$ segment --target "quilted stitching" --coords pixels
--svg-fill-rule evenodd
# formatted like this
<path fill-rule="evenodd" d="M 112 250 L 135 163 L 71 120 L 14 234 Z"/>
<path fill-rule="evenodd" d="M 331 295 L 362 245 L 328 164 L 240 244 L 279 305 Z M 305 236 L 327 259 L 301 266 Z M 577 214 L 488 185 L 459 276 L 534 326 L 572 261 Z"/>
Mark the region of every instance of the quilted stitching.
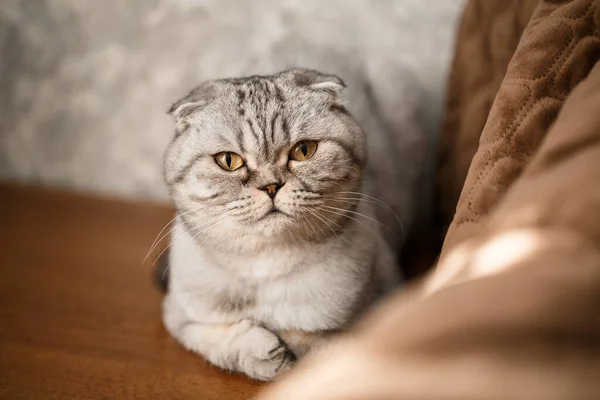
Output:
<path fill-rule="evenodd" d="M 566 97 L 578 83 L 583 80 L 600 57 L 600 27 L 598 23 L 600 12 L 600 0 L 574 0 L 570 1 L 543 1 L 539 3 L 535 12 L 523 34 L 495 98 L 479 140 L 479 145 L 471 163 L 449 232 L 444 246 L 445 250 L 453 244 L 470 236 L 482 218 L 492 210 L 507 190 L 521 175 L 542 143 L 548 129 L 555 120 Z M 493 12 L 493 5 L 501 2 L 489 2 L 487 12 Z M 519 9 L 527 7 L 527 2 L 522 2 Z M 474 0 L 470 3 L 481 3 L 487 0 Z M 487 35 L 494 32 L 494 28 L 488 28 Z M 455 67 L 462 65 L 459 59 L 455 63 Z M 453 125 L 463 127 L 465 121 Z M 477 35 L 478 31 L 472 30 L 470 34 Z M 474 8 L 482 8 L 480 4 Z"/>
<path fill-rule="evenodd" d="M 507 67 L 517 47 L 521 34 L 529 22 L 539 0 L 503 0 L 499 1 L 471 0 L 466 5 L 457 39 L 457 46 L 449 83 L 445 116 L 440 137 L 440 154 L 437 185 L 438 197 L 438 219 L 444 233 L 453 217 L 460 194 L 472 159 L 478 148 L 480 136 L 495 97 L 505 75 Z"/>

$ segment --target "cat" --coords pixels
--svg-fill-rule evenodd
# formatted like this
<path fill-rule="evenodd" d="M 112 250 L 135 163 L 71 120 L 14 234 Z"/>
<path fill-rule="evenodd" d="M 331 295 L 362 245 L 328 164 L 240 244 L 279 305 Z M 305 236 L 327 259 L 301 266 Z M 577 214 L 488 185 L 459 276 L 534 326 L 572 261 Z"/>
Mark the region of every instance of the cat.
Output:
<path fill-rule="evenodd" d="M 311 69 L 293 68 L 269 75 L 213 80 L 202 83 L 172 106 L 169 112 L 175 120 L 175 134 L 164 155 L 164 175 L 177 215 L 171 238 L 169 281 L 163 307 L 163 318 L 167 330 L 188 349 L 198 353 L 215 366 L 259 380 L 270 381 L 291 367 L 297 359 L 326 344 L 330 336 L 347 328 L 367 309 L 401 281 L 397 260 L 399 226 L 382 220 L 374 210 L 383 203 L 365 192 L 370 176 L 385 175 L 381 168 L 394 167 L 395 147 L 368 145 L 365 133 L 346 107 L 343 96 L 346 85 L 340 77 Z M 390 193 L 402 189 L 404 184 L 390 181 L 384 189 Z"/>

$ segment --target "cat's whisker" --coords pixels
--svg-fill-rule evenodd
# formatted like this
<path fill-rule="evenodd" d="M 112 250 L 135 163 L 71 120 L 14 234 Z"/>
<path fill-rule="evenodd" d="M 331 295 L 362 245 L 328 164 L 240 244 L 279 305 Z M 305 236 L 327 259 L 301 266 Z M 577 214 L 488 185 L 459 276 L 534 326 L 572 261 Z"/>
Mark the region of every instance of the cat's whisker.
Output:
<path fill-rule="evenodd" d="M 365 193 L 352 191 L 342 191 L 337 193 L 342 194 L 346 194 L 355 195 L 368 198 L 380 204 L 385 207 L 392 213 L 397 216 L 395 212 L 393 210 L 389 205 L 378 198 L 374 196 Z"/>
<path fill-rule="evenodd" d="M 357 205 L 362 201 L 366 200 L 365 199 L 353 198 L 335 198 L 331 197 L 333 198 L 325 198 L 328 200 L 341 202 Z"/>
<path fill-rule="evenodd" d="M 325 232 L 321 226 L 319 225 L 321 224 L 316 223 L 316 220 L 315 222 L 316 226 L 318 227 L 321 232 L 323 236 L 323 238 L 326 238 L 327 236 Z M 311 212 L 311 215 L 316 216 L 315 214 Z"/>
<path fill-rule="evenodd" d="M 229 216 L 229 214 L 222 216 L 225 212 L 230 211 L 232 211 L 228 209 L 226 210 L 222 210 L 219 212 L 213 215 L 213 218 L 209 219 L 209 221 L 204 223 L 199 227 L 194 229 L 201 229 L 208 224 L 209 224 L 214 221 L 217 217 L 221 216 L 221 220 Z M 155 259 L 153 263 L 154 265 L 158 261 L 163 254 L 168 250 L 171 245 L 172 242 L 178 240 L 181 236 L 185 234 L 187 232 L 183 232 L 171 240 L 159 254 Z M 183 221 L 182 223 L 177 226 L 179 226 L 184 225 Z M 173 231 L 173 230 L 177 228 L 173 228 L 169 233 Z"/>
<path fill-rule="evenodd" d="M 383 207 L 394 216 L 399 226 L 402 233 L 401 239 L 391 228 L 379 221 L 360 213 L 355 213 L 357 212 L 349 210 L 347 211 L 373 220 L 392 233 L 396 237 L 402 240 L 405 240 L 405 230 L 404 225 L 399 217 L 390 206 L 376 197 L 363 193 L 351 191 L 342 191 L 336 193 L 343 194 L 347 194 L 356 197 L 341 197 L 316 195 L 314 196 L 303 196 L 303 200 L 308 200 L 321 201 L 322 199 L 356 205 L 359 202 L 363 201 Z M 340 184 L 333 182 L 337 185 L 341 186 Z M 319 204 L 323 207 L 327 205 Z M 343 209 L 339 208 L 337 209 L 341 210 Z"/>
<path fill-rule="evenodd" d="M 304 200 L 314 200 L 317 205 L 326 206 L 323 204 L 323 200 L 326 200 L 355 205 L 363 201 L 369 203 L 384 207 L 394 216 L 398 223 L 403 234 L 404 232 L 404 227 L 401 221 L 395 212 L 388 206 L 384 203 L 380 201 L 376 201 L 368 197 L 344 197 L 344 198 L 328 196 L 316 196 L 312 197 L 305 197 Z M 378 221 L 381 225 L 385 226 L 387 230 L 391 229 L 382 223 Z"/>
<path fill-rule="evenodd" d="M 319 236 L 317 232 L 309 218 L 306 217 L 305 216 L 306 220 L 311 227 L 311 228 L 313 231 L 315 235 L 315 238 L 318 239 L 319 239 Z"/>
<path fill-rule="evenodd" d="M 287 225 L 284 225 L 285 229 L 286 229 L 290 236 L 291 239 L 293 237 L 293 233 L 292 232 Z"/>
<path fill-rule="evenodd" d="M 216 220 L 218 222 L 231 216 L 234 210 L 228 209 L 221 212 L 215 215 L 207 221 L 204 221 L 201 225 L 194 227 L 187 232 L 192 234 L 192 238 L 195 239 L 204 232 L 207 226 L 214 224 Z"/>
<path fill-rule="evenodd" d="M 203 206 L 205 207 L 200 207 L 188 210 L 183 213 L 176 213 L 175 217 L 172 219 L 163 227 L 154 240 L 150 248 L 146 254 L 140 266 L 144 265 L 150 255 L 162 240 L 170 234 L 176 227 L 174 227 L 162 236 L 161 236 L 165 229 L 180 217 L 180 216 L 199 211 L 210 206 Z"/>
<path fill-rule="evenodd" d="M 301 215 L 301 220 L 305 229 L 306 235 L 306 240 L 309 241 L 310 239 L 310 238 L 307 225 L 306 222 L 306 217 L 305 217 Z"/>
<path fill-rule="evenodd" d="M 338 207 L 323 205 L 322 207 L 333 210 L 349 213 L 365 218 L 372 221 L 376 223 L 387 230 L 397 238 L 400 239 L 393 230 L 388 227 L 375 218 L 369 216 L 362 213 L 350 210 L 343 209 Z"/>
<path fill-rule="evenodd" d="M 317 212 L 312 212 L 309 208 L 305 208 L 305 210 L 309 212 L 312 215 L 324 223 L 332 232 L 336 238 L 338 238 L 337 234 L 333 228 L 328 224 L 326 220 L 325 220 L 320 216 L 319 216 Z M 324 237 L 326 237 L 326 236 L 323 230 L 319 227 L 323 233 Z"/>
<path fill-rule="evenodd" d="M 167 273 L 171 265 L 170 261 L 169 260 L 165 269 L 162 274 L 161 279 L 161 281 L 164 281 Z"/>
<path fill-rule="evenodd" d="M 367 229 L 372 233 L 376 235 L 377 233 L 372 227 L 363 222 L 358 219 L 348 215 L 349 211 L 344 209 L 334 207 L 324 206 L 319 207 L 315 207 L 324 212 L 334 214 L 351 220 L 356 222 Z M 383 226 L 387 229 L 385 226 L 378 221 L 372 218 L 368 217 L 358 212 L 358 216 L 366 217 L 371 220 L 372 220 L 378 224 Z"/>
<path fill-rule="evenodd" d="M 365 202 L 376 205 L 381 206 L 381 204 L 370 199 L 366 198 L 328 198 L 326 199 L 335 202 L 357 205 L 361 202 Z M 403 224 L 401 222 L 398 216 L 390 210 L 387 211 L 390 211 L 395 216 L 401 231 L 404 232 Z"/>
<path fill-rule="evenodd" d="M 324 212 L 329 213 L 336 215 L 343 216 L 341 217 L 347 218 L 354 221 L 358 223 L 370 231 L 370 232 L 374 234 L 378 233 L 376 232 L 367 225 L 361 221 L 355 218 L 344 213 L 339 212 L 326 209 L 318 207 L 314 207 L 317 209 Z"/>
<path fill-rule="evenodd" d="M 378 204 L 383 207 L 394 216 L 397 221 L 402 232 L 403 241 L 406 235 L 406 234 L 404 225 L 400 218 L 394 210 L 386 203 L 374 196 L 359 192 L 346 191 L 338 192 L 340 194 L 347 194 L 352 195 L 359 196 L 359 198 L 367 201 L 374 204 Z M 346 200 L 353 200 L 353 198 L 343 198 Z M 331 199 L 337 199 L 334 197 L 327 197 Z"/>
<path fill-rule="evenodd" d="M 164 253 L 170 248 L 173 241 L 177 240 L 186 233 L 184 232 L 173 238 L 172 238 L 153 261 L 153 266 L 157 262 Z M 167 234 L 169 234 L 179 227 L 183 226 L 186 223 L 182 222 L 168 232 Z"/>
<path fill-rule="evenodd" d="M 342 226 L 337 223 L 331 219 L 324 215 L 319 214 L 318 211 L 314 211 L 326 220 L 330 222 L 342 230 L 343 229 Z M 343 235 L 341 239 L 345 241 L 347 243 L 353 248 L 356 249 L 356 247 L 353 242 L 352 242 L 346 237 L 345 238 Z M 339 238 L 336 234 L 336 238 L 339 239 Z"/>
<path fill-rule="evenodd" d="M 184 225 L 184 221 L 182 219 L 182 222 L 174 226 L 167 232 L 156 242 L 154 246 L 152 246 L 142 264 L 143 265 L 146 260 L 159 244 L 176 229 L 179 227 Z M 183 213 L 178 214 L 174 219 L 176 219 L 187 214 L 191 211 L 199 211 L 207 207 L 202 207 L 204 208 L 189 210 Z M 222 210 L 216 213 L 212 213 L 209 215 L 214 216 L 219 215 L 228 210 Z"/>
<path fill-rule="evenodd" d="M 230 217 L 230 213 L 221 218 L 213 224 L 205 228 L 200 232 L 194 235 L 193 238 L 194 240 L 198 238 L 201 235 L 205 233 L 212 228 L 222 223 L 226 218 Z M 204 245 L 204 244 L 208 238 L 208 234 L 199 244 L 200 246 Z"/>

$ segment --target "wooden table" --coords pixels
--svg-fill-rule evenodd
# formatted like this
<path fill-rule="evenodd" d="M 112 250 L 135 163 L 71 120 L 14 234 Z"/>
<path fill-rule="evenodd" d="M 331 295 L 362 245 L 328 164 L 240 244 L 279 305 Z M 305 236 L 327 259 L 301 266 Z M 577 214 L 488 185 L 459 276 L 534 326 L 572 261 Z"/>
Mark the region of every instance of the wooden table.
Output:
<path fill-rule="evenodd" d="M 201 358 L 185 350 L 169 336 L 162 325 L 160 314 L 162 292 L 153 284 L 151 264 L 141 266 L 142 259 L 159 231 L 172 217 L 169 207 L 102 199 L 53 191 L 0 184 L 0 399 L 42 399 L 46 400 L 107 399 L 249 399 L 260 387 L 242 376 L 225 374 L 205 364 Z"/>

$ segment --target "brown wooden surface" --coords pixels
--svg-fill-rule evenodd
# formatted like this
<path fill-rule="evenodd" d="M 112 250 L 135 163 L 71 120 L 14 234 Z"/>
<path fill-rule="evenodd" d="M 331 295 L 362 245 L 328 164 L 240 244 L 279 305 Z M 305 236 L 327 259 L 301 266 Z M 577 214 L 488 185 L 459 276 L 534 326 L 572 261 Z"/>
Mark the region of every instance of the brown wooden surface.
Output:
<path fill-rule="evenodd" d="M 186 351 L 168 335 L 161 323 L 160 312 L 162 294 L 153 283 L 151 263 L 141 267 L 141 261 L 159 231 L 171 218 L 171 209 L 162 206 L 106 200 L 87 196 L 0 184 L 0 399 L 57 399 L 64 400 L 87 399 L 248 399 L 257 391 L 259 386 L 241 376 L 225 374 L 205 364 L 201 358 Z"/>

